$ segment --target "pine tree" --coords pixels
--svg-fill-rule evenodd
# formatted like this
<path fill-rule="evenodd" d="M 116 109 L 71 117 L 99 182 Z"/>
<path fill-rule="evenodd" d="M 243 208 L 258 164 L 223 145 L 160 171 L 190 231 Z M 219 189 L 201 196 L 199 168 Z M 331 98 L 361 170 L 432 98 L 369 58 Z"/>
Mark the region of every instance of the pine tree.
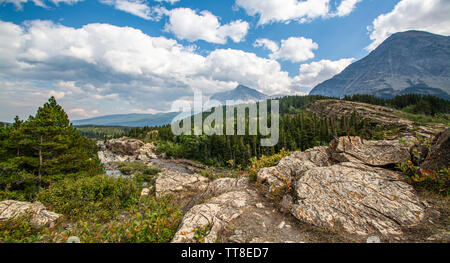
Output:
<path fill-rule="evenodd" d="M 7 156 L 6 160 L 0 163 L 0 167 L 5 167 L 8 171 L 8 176 L 0 180 L 0 190 L 7 188 L 12 185 L 19 189 L 24 187 L 24 180 L 16 180 L 18 174 L 23 173 L 27 173 L 27 184 L 34 184 L 39 188 L 48 186 L 53 181 L 61 179 L 68 176 L 95 175 L 102 171 L 100 163 L 96 154 L 96 145 L 90 140 L 81 136 L 71 124 L 67 115 L 59 104 L 58 105 L 54 97 L 51 97 L 48 102 L 38 109 L 37 113 L 34 117 L 30 116 L 28 120 L 23 122 L 17 118 L 10 129 L 8 138 L 2 139 L 2 144 L 6 144 Z"/>

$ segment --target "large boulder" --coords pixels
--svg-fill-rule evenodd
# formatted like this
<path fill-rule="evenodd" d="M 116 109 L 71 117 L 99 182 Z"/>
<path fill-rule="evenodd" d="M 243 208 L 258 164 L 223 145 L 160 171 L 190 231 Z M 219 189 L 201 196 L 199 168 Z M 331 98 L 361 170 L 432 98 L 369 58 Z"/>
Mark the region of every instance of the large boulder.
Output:
<path fill-rule="evenodd" d="M 182 206 L 187 205 L 191 200 L 197 196 L 203 194 L 207 190 L 209 183 L 209 179 L 197 174 L 193 174 L 183 173 L 176 170 L 170 169 L 163 169 L 162 171 L 156 180 L 155 189 L 156 197 L 161 197 L 165 196 L 170 195 L 175 199 L 173 200 Z"/>
<path fill-rule="evenodd" d="M 291 188 L 293 178 L 298 175 L 312 168 L 319 166 L 325 166 L 330 164 L 330 154 L 327 147 L 314 147 L 316 148 L 309 149 L 304 152 L 295 152 L 284 158 L 275 166 L 261 169 L 257 175 L 257 181 L 267 185 L 271 194 L 281 194 Z"/>
<path fill-rule="evenodd" d="M 450 167 L 450 127 L 448 129 L 440 133 L 434 138 L 431 146 L 425 159 L 421 165 L 420 168 L 424 170 L 439 170 L 443 168 L 447 168 Z"/>
<path fill-rule="evenodd" d="M 352 137 L 341 137 L 337 140 L 333 140 L 330 144 L 330 151 L 334 160 L 340 162 L 346 162 L 361 163 L 373 166 L 383 166 L 400 163 L 410 160 L 411 157 L 410 150 L 413 145 L 412 143 L 408 143 L 404 144 L 398 140 L 367 141 L 358 137 Z"/>
<path fill-rule="evenodd" d="M 172 240 L 173 243 L 196 242 L 214 243 L 218 239 L 218 235 L 221 231 L 228 223 L 237 218 L 243 213 L 245 209 L 251 205 L 252 201 L 255 197 L 255 193 L 243 190 L 239 191 L 234 191 L 225 193 L 217 197 L 215 197 L 202 204 L 192 207 L 185 215 L 178 230 Z"/>
<path fill-rule="evenodd" d="M 357 137 L 341 137 L 331 143 L 329 147 L 316 147 L 303 152 L 296 152 L 284 158 L 274 167 L 261 169 L 257 177 L 258 181 L 268 186 L 269 193 L 279 193 L 281 198 L 279 206 L 282 211 L 288 211 L 300 220 L 325 228 L 340 228 L 354 235 L 367 235 L 372 233 L 387 236 L 400 234 L 403 227 L 409 227 L 420 223 L 424 216 L 425 209 L 411 186 L 402 180 L 401 175 L 382 167 L 407 161 L 411 158 L 410 152 L 416 141 L 411 138 L 407 138 L 402 142 L 398 140 L 367 141 Z"/>
<path fill-rule="evenodd" d="M 368 235 L 372 233 L 388 236 L 401 234 L 401 227 L 409 227 L 419 224 L 425 215 L 425 208 L 416 196 L 412 187 L 403 181 L 399 174 L 385 169 L 372 167 L 359 163 L 351 163 L 347 162 L 326 167 L 316 167 L 305 172 L 295 180 L 295 203 L 292 207 L 291 212 L 296 218 L 320 227 L 335 228 L 339 227 L 352 234 L 363 235 Z"/>
<path fill-rule="evenodd" d="M 122 155 L 135 155 L 137 152 L 144 144 L 141 140 L 134 139 L 123 137 L 124 138 L 116 139 L 112 139 L 107 141 L 106 144 L 106 148 L 112 152 L 112 153 Z"/>
<path fill-rule="evenodd" d="M 0 221 L 5 221 L 22 216 L 30 216 L 31 224 L 34 228 L 39 228 L 50 225 L 51 223 L 56 221 L 61 215 L 47 210 L 43 204 L 39 202 L 29 203 L 31 202 L 23 202 L 11 200 L 8 200 L 0 202 Z"/>
<path fill-rule="evenodd" d="M 156 146 L 152 143 L 145 143 L 139 140 L 124 137 L 119 139 L 113 139 L 109 140 L 105 143 L 101 141 L 97 142 L 97 144 L 100 150 L 98 153 L 98 157 L 102 163 L 122 162 L 126 162 L 139 161 L 148 162 L 152 159 L 157 159 L 156 150 Z"/>

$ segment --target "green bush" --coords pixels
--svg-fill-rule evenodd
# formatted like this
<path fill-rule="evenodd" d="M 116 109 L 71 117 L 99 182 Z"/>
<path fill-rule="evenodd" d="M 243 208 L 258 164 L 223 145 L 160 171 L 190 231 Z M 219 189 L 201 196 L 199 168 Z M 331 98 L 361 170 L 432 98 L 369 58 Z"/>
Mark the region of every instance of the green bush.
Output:
<path fill-rule="evenodd" d="M 105 224 L 82 221 L 77 222 L 72 229 L 57 233 L 54 232 L 49 235 L 49 242 L 65 242 L 69 236 L 75 236 L 79 237 L 82 243 L 96 243 L 100 242 L 117 243 L 160 243 L 169 242 L 173 237 L 182 218 L 182 213 L 171 203 L 169 198 L 165 198 L 157 200 L 145 197 L 141 199 L 140 204 L 133 207 L 125 217 L 125 219 L 111 221 Z"/>
<path fill-rule="evenodd" d="M 123 209 L 127 208 L 136 203 L 139 197 L 139 190 L 134 181 L 129 178 L 116 178 L 105 175 L 100 175 L 92 177 L 84 177 L 76 180 L 72 179 L 65 179 L 61 181 L 53 183 L 49 188 L 39 193 L 37 199 L 43 203 L 51 210 L 65 215 L 72 219 L 87 218 L 93 218 L 95 214 L 96 220 L 103 221 L 113 218 L 119 212 Z"/>
<path fill-rule="evenodd" d="M 32 227 L 31 223 L 31 215 L 26 215 L 14 218 L 4 221 L 0 221 L 0 243 L 29 243 L 38 242 L 43 239 L 43 234 L 41 230 L 36 229 Z"/>
<path fill-rule="evenodd" d="M 262 168 L 275 166 L 281 159 L 289 155 L 291 153 L 290 152 L 283 149 L 277 154 L 275 154 L 271 156 L 264 156 L 264 155 L 260 158 L 258 158 L 254 157 L 250 159 L 250 163 L 251 163 L 247 169 L 249 176 L 250 180 L 251 180 L 255 181 L 258 173 Z"/>
<path fill-rule="evenodd" d="M 146 175 L 155 175 L 161 171 L 160 169 L 156 168 L 149 167 L 147 164 L 141 162 L 135 161 L 133 162 L 122 162 L 116 163 L 118 167 L 122 174 L 127 175 L 137 174 L 138 173 Z"/>

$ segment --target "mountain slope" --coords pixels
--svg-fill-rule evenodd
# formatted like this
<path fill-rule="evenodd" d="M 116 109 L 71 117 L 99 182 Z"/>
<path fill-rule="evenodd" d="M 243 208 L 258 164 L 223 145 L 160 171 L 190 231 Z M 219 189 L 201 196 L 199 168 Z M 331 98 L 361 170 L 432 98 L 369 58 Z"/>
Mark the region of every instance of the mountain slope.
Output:
<path fill-rule="evenodd" d="M 309 95 L 321 95 L 339 97 L 356 94 L 369 94 L 381 97 L 392 97 L 396 95 L 408 93 L 429 94 L 448 99 L 450 92 L 450 37 L 418 31 L 409 31 L 394 34 L 386 40 L 366 57 L 348 66 L 344 71 L 330 79 L 318 85 L 311 91 Z"/>
<path fill-rule="evenodd" d="M 76 120 L 71 123 L 77 126 L 88 125 L 111 126 L 121 126 L 134 127 L 155 126 L 159 126 L 163 125 L 170 124 L 172 121 L 179 113 L 172 112 L 172 113 L 145 114 L 130 114 L 110 115 L 81 120 Z"/>
<path fill-rule="evenodd" d="M 214 94 L 210 97 L 210 100 L 216 100 L 222 103 L 223 104 L 225 104 L 227 100 L 232 100 L 236 101 L 240 100 L 244 102 L 265 100 L 269 98 L 270 97 L 256 90 L 242 85 L 238 85 L 235 89 L 228 91 L 218 93 Z"/>

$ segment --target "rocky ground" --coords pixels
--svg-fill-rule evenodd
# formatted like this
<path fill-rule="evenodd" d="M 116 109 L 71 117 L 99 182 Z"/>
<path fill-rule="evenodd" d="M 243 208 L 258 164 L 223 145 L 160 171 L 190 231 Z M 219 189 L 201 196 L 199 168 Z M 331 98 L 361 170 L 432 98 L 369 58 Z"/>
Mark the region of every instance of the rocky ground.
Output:
<path fill-rule="evenodd" d="M 406 137 L 406 144 L 396 140 L 366 141 L 358 137 L 342 137 L 335 140 L 327 147 L 316 147 L 303 152 L 295 152 L 281 160 L 275 167 L 264 168 L 258 173 L 257 182 L 250 182 L 246 175 L 235 178 L 223 178 L 211 180 L 196 173 L 204 167 L 187 160 L 160 160 L 152 164 L 164 166 L 156 181 L 154 190 L 156 197 L 171 195 L 182 208 L 184 217 L 172 242 L 197 242 L 199 233 L 204 235 L 201 241 L 209 242 L 363 242 L 374 235 L 382 241 L 391 242 L 448 241 L 448 203 L 439 203 L 438 199 L 416 192 L 401 175 L 388 168 L 411 159 L 411 152 L 416 142 L 413 137 Z M 444 147 L 448 141 L 449 130 L 436 138 L 434 148 Z M 430 152 L 430 156 L 436 153 Z"/>
<path fill-rule="evenodd" d="M 447 128 L 444 124 L 434 123 L 430 123 L 426 125 L 419 124 L 399 116 L 402 116 L 402 112 L 391 108 L 380 106 L 357 102 L 329 99 L 327 100 L 320 100 L 310 106 L 307 110 L 319 116 L 326 117 L 335 117 L 340 118 L 343 116 L 349 116 L 354 113 L 355 113 L 358 119 L 363 119 L 378 123 L 379 127 L 392 129 L 395 128 L 401 130 L 400 133 L 396 133 L 395 136 L 411 136 L 417 134 L 424 136 L 431 136 Z"/>
<path fill-rule="evenodd" d="M 410 160 L 417 143 L 411 132 L 407 133 L 403 144 L 396 138 L 389 140 L 367 141 L 357 137 L 338 137 L 327 146 L 316 147 L 303 152 L 294 152 L 280 161 L 276 166 L 261 169 L 255 182 L 251 182 L 246 174 L 231 178 L 221 178 L 213 180 L 201 175 L 201 171 L 207 167 L 188 160 L 169 160 L 155 153 L 155 148 L 153 144 L 127 138 L 116 139 L 99 143 L 100 148 L 99 157 L 106 167 L 112 162 L 140 161 L 163 169 L 158 175 L 153 189 L 143 189 L 142 195 L 154 194 L 156 198 L 171 195 L 183 212 L 184 217 L 172 242 L 274 242 L 278 243 L 321 242 L 365 242 L 369 239 L 385 242 L 450 242 L 449 201 L 426 192 L 418 192 L 398 173 L 392 170 L 395 165 Z M 35 207 L 35 221 L 39 224 L 49 224 L 60 216 L 47 210 L 40 204 L 0 202 L 0 221 L 14 216 L 30 206 Z M 394 117 L 393 110 L 381 107 L 366 109 L 365 104 L 340 104 L 337 111 L 333 101 L 324 101 L 311 110 L 330 114 L 343 111 L 348 107 L 357 108 L 371 118 L 377 118 L 386 124 Z M 450 128 L 435 137 L 422 168 L 448 166 L 448 150 Z M 422 134 L 429 136 L 429 131 L 440 128 L 436 126 L 420 129 Z M 417 131 L 417 127 L 407 120 L 400 120 L 408 127 Z"/>

